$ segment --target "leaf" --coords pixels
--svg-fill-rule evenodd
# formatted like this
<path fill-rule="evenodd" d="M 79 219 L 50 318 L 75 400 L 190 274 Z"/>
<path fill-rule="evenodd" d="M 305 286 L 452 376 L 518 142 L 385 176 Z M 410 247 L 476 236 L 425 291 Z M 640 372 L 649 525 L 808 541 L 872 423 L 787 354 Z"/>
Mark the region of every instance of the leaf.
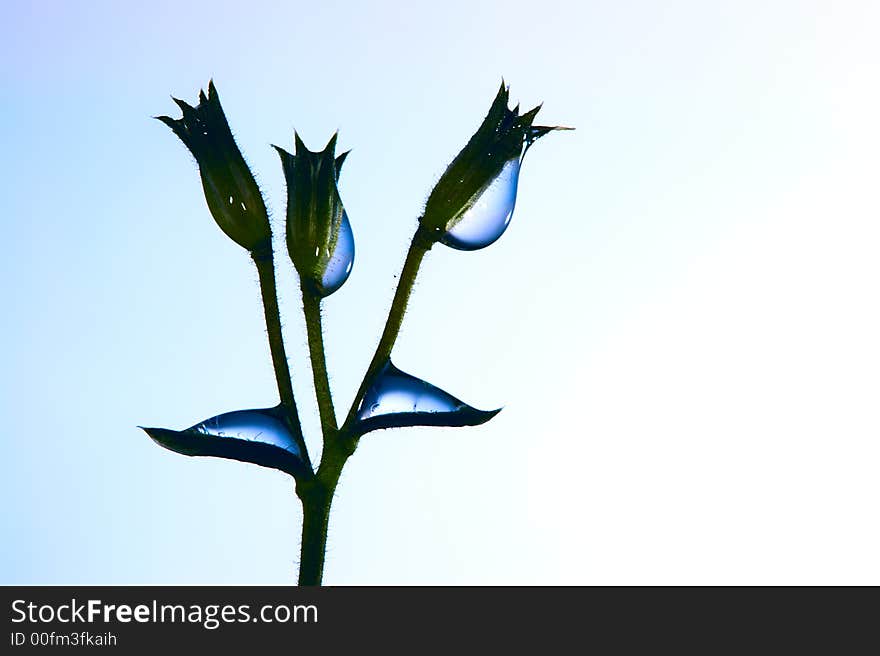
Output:
<path fill-rule="evenodd" d="M 354 428 L 358 436 L 378 429 L 418 426 L 472 426 L 484 423 L 496 415 L 500 410 L 485 411 L 474 408 L 434 385 L 400 370 L 389 360 L 375 373 L 357 412 L 358 420 Z"/>
<path fill-rule="evenodd" d="M 214 456 L 246 462 L 283 471 L 295 477 L 306 475 L 308 471 L 302 459 L 298 442 L 288 423 L 282 410 L 275 408 L 232 411 L 205 420 L 185 430 L 178 431 L 161 428 L 142 428 L 157 444 L 175 452 L 191 456 Z"/>

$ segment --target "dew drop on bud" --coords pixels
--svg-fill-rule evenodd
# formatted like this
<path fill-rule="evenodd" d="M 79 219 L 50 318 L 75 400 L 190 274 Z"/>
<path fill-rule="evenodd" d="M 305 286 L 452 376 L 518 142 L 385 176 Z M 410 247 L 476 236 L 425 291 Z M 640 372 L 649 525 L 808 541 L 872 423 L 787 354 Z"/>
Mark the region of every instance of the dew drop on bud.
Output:
<path fill-rule="evenodd" d="M 519 157 L 508 161 L 496 177 L 479 196 L 474 203 L 446 233 L 439 241 L 455 249 L 468 251 L 481 249 L 493 243 L 503 234 L 510 222 L 515 206 L 521 161 Z"/>
<path fill-rule="evenodd" d="M 353 232 L 347 214 L 343 211 L 342 218 L 334 249 L 327 259 L 321 279 L 320 292 L 322 296 L 327 296 L 338 290 L 346 281 L 352 269 L 355 250 Z"/>

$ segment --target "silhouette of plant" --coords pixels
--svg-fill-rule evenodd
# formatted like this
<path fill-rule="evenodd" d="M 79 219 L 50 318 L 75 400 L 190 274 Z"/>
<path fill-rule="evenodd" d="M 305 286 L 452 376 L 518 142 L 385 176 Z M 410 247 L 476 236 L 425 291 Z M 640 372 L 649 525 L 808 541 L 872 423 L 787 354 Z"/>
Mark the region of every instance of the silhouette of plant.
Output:
<path fill-rule="evenodd" d="M 351 274 L 355 251 L 352 228 L 336 185 L 347 152 L 337 156 L 335 133 L 321 152 L 310 151 L 295 132 L 293 154 L 277 146 L 287 185 L 286 242 L 288 253 L 299 276 L 311 363 L 324 446 L 317 469 L 311 462 L 302 431 L 282 334 L 277 295 L 272 231 L 263 196 L 232 135 L 212 81 L 206 94 L 201 90 L 196 107 L 174 98 L 181 110 L 182 118 L 156 117 L 174 131 L 196 159 L 209 210 L 222 231 L 249 253 L 257 268 L 271 355 L 281 403 L 275 407 L 227 412 L 180 431 L 157 428 L 143 428 L 157 444 L 184 455 L 228 458 L 282 470 L 294 477 L 303 512 L 299 585 L 318 585 L 322 582 L 330 508 L 341 472 L 364 434 L 377 429 L 410 426 L 474 426 L 486 422 L 499 412 L 478 410 L 436 387 L 393 366 L 390 358 L 421 262 L 428 251 L 438 242 L 460 250 L 478 250 L 496 241 L 506 229 L 514 209 L 521 162 L 530 145 L 550 131 L 570 128 L 532 125 L 540 106 L 522 114 L 508 107 L 509 89 L 502 83 L 487 116 L 472 137 L 447 168 L 429 196 L 409 248 L 387 320 L 375 352 L 341 427 L 338 423 L 326 369 L 321 312 L 322 300 L 340 288 Z"/>

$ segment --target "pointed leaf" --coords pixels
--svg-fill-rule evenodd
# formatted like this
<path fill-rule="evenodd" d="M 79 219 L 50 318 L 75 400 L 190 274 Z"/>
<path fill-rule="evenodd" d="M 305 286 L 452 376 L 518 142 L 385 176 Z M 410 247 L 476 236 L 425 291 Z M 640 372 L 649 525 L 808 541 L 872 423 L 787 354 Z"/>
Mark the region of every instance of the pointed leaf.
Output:
<path fill-rule="evenodd" d="M 435 386 L 398 369 L 389 360 L 374 376 L 358 410 L 358 420 L 354 431 L 359 435 L 379 429 L 415 426 L 472 426 L 484 423 L 496 415 L 500 410 L 485 411 L 474 408 Z"/>
<path fill-rule="evenodd" d="M 158 444 L 170 450 L 189 456 L 209 456 L 227 458 L 277 469 L 296 477 L 308 473 L 302 459 L 298 443 L 281 410 L 277 408 L 232 411 L 205 420 L 187 429 L 180 431 L 158 428 L 142 428 Z"/>

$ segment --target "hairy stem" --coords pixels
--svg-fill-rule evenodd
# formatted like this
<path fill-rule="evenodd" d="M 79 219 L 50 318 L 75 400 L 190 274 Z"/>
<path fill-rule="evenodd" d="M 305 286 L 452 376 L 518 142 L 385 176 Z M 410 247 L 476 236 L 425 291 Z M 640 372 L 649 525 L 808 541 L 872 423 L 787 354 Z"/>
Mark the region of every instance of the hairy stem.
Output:
<path fill-rule="evenodd" d="M 347 416 L 341 432 L 345 434 L 350 434 L 357 410 L 372 376 L 389 358 L 395 342 L 401 328 L 410 295 L 418 273 L 419 268 L 424 257 L 433 244 L 432 240 L 426 236 L 420 226 L 414 236 L 407 254 L 384 329 L 378 345 Z"/>
<path fill-rule="evenodd" d="M 304 288 L 302 293 L 304 313 L 307 328 L 308 344 L 317 401 L 325 447 L 336 433 L 337 429 L 335 413 L 328 377 L 323 340 L 323 334 L 321 312 L 321 299 L 308 291 Z"/>
<path fill-rule="evenodd" d="M 298 584 L 304 586 L 320 586 L 322 582 L 331 505 L 341 472 L 351 452 L 342 449 L 337 440 L 328 443 L 322 455 L 321 464 L 317 475 L 311 480 L 298 482 L 296 491 L 302 503 L 303 517 L 299 575 Z"/>
<path fill-rule="evenodd" d="M 312 468 L 306 445 L 302 437 L 301 426 L 292 386 L 292 382 L 282 334 L 279 308 L 278 304 L 273 255 L 270 246 L 267 250 L 251 253 L 257 269 L 263 305 L 271 356 L 282 407 L 285 409 L 293 433 L 298 443 L 306 467 L 310 472 Z"/>
<path fill-rule="evenodd" d="M 338 430 L 328 380 L 324 350 L 319 299 L 303 289 L 303 305 L 317 399 L 324 438 L 324 447 L 319 467 L 314 478 L 297 484 L 297 494 L 302 501 L 303 515 L 299 585 L 321 586 L 326 549 L 327 533 L 333 495 L 343 468 L 357 446 L 357 437 L 352 428 L 358 406 L 365 393 L 371 377 L 390 355 L 400 330 L 410 295 L 421 263 L 433 242 L 419 227 L 409 248 L 381 338 L 350 410 L 344 426 Z"/>
<path fill-rule="evenodd" d="M 317 487 L 307 493 L 300 493 L 303 510 L 303 517 L 300 566 L 298 581 L 299 586 L 320 586 L 322 581 L 326 549 L 327 534 L 329 523 L 329 517 L 333 492 Z"/>

